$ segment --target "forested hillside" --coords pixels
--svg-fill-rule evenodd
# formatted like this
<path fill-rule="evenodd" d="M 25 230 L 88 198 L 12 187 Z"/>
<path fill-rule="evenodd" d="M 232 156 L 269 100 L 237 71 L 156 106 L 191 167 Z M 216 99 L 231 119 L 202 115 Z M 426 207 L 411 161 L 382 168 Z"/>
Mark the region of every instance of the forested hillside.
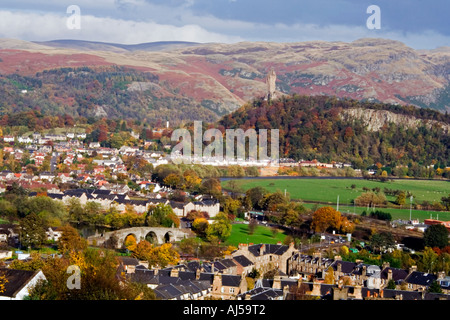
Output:
<path fill-rule="evenodd" d="M 150 73 L 124 67 L 112 66 L 98 67 L 63 68 L 41 71 L 32 76 L 27 76 L 16 74 L 0 75 L 0 115 L 37 110 L 46 115 L 68 114 L 74 117 L 103 117 L 125 119 L 136 119 L 151 124 L 161 120 L 168 120 L 178 123 L 183 120 L 196 120 L 200 118 L 209 121 L 217 120 L 217 114 L 209 109 L 207 102 L 199 103 L 188 97 L 180 95 L 167 84 L 159 82 L 158 76 Z"/>
<path fill-rule="evenodd" d="M 365 168 L 377 162 L 392 167 L 399 165 L 419 166 L 436 164 L 449 166 L 450 152 L 449 153 L 450 137 L 447 129 L 450 122 L 450 116 L 428 109 L 419 109 L 412 106 L 400 106 L 378 103 L 360 102 L 355 100 L 341 99 L 325 96 L 303 96 L 295 95 L 283 97 L 269 102 L 260 98 L 248 103 L 238 110 L 224 117 L 219 121 L 219 125 L 228 128 L 280 129 L 280 156 L 309 160 L 316 159 L 323 162 L 340 161 L 351 162 L 357 168 Z M 369 130 L 365 122 L 357 118 L 343 117 L 344 111 L 353 109 L 387 111 L 417 119 L 418 126 L 406 128 L 402 123 L 386 122 L 379 131 Z M 428 122 L 435 122 L 431 126 Z"/>

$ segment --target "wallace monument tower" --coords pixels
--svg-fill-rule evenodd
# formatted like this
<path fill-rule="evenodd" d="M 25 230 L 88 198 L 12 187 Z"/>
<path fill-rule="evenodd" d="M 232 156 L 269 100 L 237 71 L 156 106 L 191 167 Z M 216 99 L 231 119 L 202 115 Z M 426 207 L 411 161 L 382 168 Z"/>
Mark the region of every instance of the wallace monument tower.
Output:
<path fill-rule="evenodd" d="M 276 82 L 276 75 L 274 69 L 272 68 L 268 74 L 266 78 L 267 92 L 267 94 L 266 99 L 269 101 L 275 98 Z"/>

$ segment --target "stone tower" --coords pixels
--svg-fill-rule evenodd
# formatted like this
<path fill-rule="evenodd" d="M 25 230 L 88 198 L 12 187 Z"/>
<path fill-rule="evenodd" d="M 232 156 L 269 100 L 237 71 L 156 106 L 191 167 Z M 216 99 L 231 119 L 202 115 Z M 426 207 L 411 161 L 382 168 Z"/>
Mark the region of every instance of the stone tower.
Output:
<path fill-rule="evenodd" d="M 267 92 L 267 100 L 270 100 L 275 98 L 276 80 L 276 74 L 273 68 L 272 68 L 268 74 L 266 78 Z"/>

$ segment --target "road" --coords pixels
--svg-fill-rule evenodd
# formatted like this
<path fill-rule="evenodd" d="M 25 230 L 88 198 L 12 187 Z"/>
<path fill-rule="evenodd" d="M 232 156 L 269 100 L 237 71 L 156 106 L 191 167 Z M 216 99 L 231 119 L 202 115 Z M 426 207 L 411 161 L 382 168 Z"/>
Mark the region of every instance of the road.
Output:
<path fill-rule="evenodd" d="M 50 162 L 50 172 L 53 173 L 56 169 L 56 165 L 57 157 L 59 156 L 58 152 L 53 152 L 52 155 Z"/>

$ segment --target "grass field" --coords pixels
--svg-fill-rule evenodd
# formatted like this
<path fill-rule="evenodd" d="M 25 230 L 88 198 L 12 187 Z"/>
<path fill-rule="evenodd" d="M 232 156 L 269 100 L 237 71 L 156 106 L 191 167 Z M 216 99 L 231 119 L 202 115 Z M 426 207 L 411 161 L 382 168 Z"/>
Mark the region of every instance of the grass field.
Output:
<path fill-rule="evenodd" d="M 240 188 L 244 191 L 257 186 L 261 186 L 270 192 L 274 192 L 278 190 L 282 191 L 286 190 L 290 195 L 291 199 L 336 203 L 339 195 L 339 202 L 343 204 L 350 204 L 352 200 L 364 192 L 363 187 L 372 188 L 380 187 L 381 191 L 385 188 L 398 190 L 409 191 L 414 195 L 416 201 L 421 201 L 426 200 L 431 202 L 436 201 L 440 201 L 443 196 L 447 196 L 450 192 L 450 182 L 446 181 L 430 180 L 397 180 L 386 182 L 371 181 L 359 179 L 269 179 L 240 179 L 234 180 Z M 223 181 L 222 186 L 226 188 L 229 181 Z M 394 200 L 394 197 L 387 196 L 388 200 Z M 354 189 L 350 188 L 352 184 L 356 185 Z"/>
<path fill-rule="evenodd" d="M 361 214 L 365 207 L 354 208 L 350 203 L 357 197 L 364 192 L 363 187 L 372 188 L 379 187 L 382 192 L 384 188 L 407 191 L 411 192 L 414 196 L 414 201 L 440 201 L 443 196 L 447 196 L 450 192 L 450 182 L 446 181 L 428 180 L 397 180 L 386 182 L 371 181 L 359 179 L 269 179 L 240 179 L 234 180 L 241 190 L 245 191 L 256 186 L 260 186 L 266 189 L 270 192 L 274 192 L 278 190 L 289 193 L 292 200 L 298 200 L 322 202 L 326 202 L 335 207 L 339 196 L 339 211 Z M 404 209 L 388 208 L 382 208 L 381 210 L 391 213 L 393 219 L 409 219 L 410 214 L 409 207 L 409 200 L 408 198 Z M 437 213 L 432 211 L 416 210 L 412 210 L 412 218 L 417 218 L 422 221 L 427 218 L 430 218 L 430 213 L 435 219 Z M 439 219 L 444 220 L 450 220 L 450 212 L 439 212 Z M 222 181 L 222 187 L 227 188 L 228 181 Z M 388 201 L 393 201 L 396 199 L 392 196 L 387 196 Z M 314 204 L 306 204 L 306 206 L 311 208 Z M 352 184 L 356 185 L 354 189 L 350 188 Z"/>
<path fill-rule="evenodd" d="M 286 236 L 282 231 L 279 231 L 274 235 L 271 228 L 259 225 L 256 228 L 253 234 L 251 235 L 248 234 L 248 224 L 232 224 L 232 231 L 230 237 L 225 241 L 230 245 L 237 246 L 241 243 L 252 243 L 256 244 L 261 243 L 271 244 L 275 244 L 278 242 L 282 242 Z"/>
<path fill-rule="evenodd" d="M 414 208 L 411 212 L 412 219 L 418 219 L 421 223 L 425 219 L 429 219 L 431 214 L 433 219 L 439 218 L 439 220 L 450 221 L 450 212 L 440 212 L 421 210 L 414 210 Z M 410 210 L 408 209 L 384 208 L 380 208 L 379 210 L 390 213 L 393 219 L 394 220 L 398 219 L 409 220 L 410 216 Z M 360 215 L 364 211 L 368 212 L 366 207 L 340 206 L 339 207 L 339 211 L 343 213 L 355 213 Z M 316 205 L 312 203 L 304 203 L 304 206 L 311 209 Z M 336 208 L 336 205 L 332 205 L 333 208 Z M 325 205 L 319 205 L 320 207 Z"/>

